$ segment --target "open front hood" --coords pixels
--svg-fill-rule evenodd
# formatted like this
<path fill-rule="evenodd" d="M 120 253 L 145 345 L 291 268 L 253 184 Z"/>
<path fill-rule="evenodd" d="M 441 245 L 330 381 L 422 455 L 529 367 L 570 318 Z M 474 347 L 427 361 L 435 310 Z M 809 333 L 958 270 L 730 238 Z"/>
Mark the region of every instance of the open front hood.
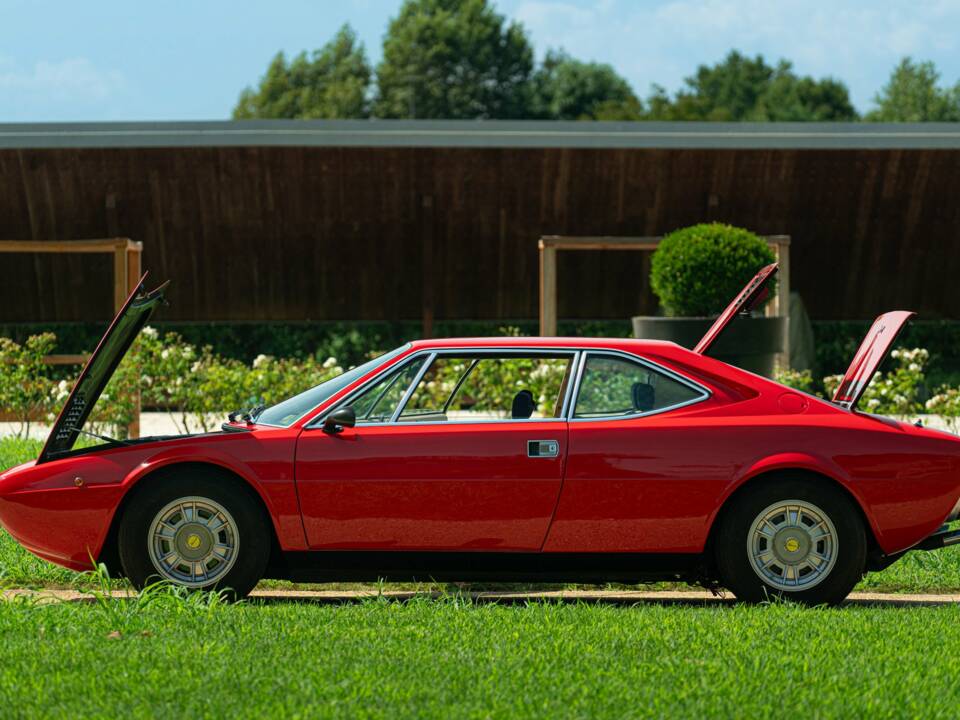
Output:
<path fill-rule="evenodd" d="M 95 405 L 119 364 L 143 327 L 149 320 L 157 306 L 164 300 L 163 295 L 168 282 L 148 294 L 143 292 L 145 274 L 109 327 L 83 369 L 55 423 L 37 462 L 42 463 L 54 459 L 70 451 Z"/>
<path fill-rule="evenodd" d="M 773 263 L 762 268 L 738 294 L 717 319 L 693 350 L 693 352 L 704 355 L 738 314 L 745 314 L 767 298 L 769 290 L 768 283 L 778 270 L 778 263 Z"/>
<path fill-rule="evenodd" d="M 857 403 L 904 326 L 915 313 L 908 311 L 891 311 L 880 316 L 875 320 L 858 349 L 833 398 L 833 402 L 848 409 L 854 409 Z"/>

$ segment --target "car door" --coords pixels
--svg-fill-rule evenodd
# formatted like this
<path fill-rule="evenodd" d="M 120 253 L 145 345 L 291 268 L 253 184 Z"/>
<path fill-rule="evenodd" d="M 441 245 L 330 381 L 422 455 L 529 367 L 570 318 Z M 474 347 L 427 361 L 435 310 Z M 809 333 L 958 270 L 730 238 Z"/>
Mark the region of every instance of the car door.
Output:
<path fill-rule="evenodd" d="M 737 439 L 699 420 L 698 405 L 709 397 L 709 391 L 696 383 L 635 356 L 617 352 L 591 351 L 585 357 L 570 415 L 568 455 L 563 490 L 544 550 L 548 552 L 624 552 L 655 553 L 690 552 L 703 536 L 704 506 L 715 507 L 715 487 L 730 476 L 729 454 Z M 722 441 L 726 449 L 714 446 Z"/>
<path fill-rule="evenodd" d="M 296 463 L 297 485 L 309 546 L 316 549 L 473 550 L 540 551 L 560 492 L 567 443 L 567 425 L 564 415 L 575 352 L 440 351 L 421 354 L 394 371 L 375 379 L 340 405 L 353 405 L 358 425 L 335 434 L 324 433 L 319 422 L 305 429 L 298 440 Z"/>

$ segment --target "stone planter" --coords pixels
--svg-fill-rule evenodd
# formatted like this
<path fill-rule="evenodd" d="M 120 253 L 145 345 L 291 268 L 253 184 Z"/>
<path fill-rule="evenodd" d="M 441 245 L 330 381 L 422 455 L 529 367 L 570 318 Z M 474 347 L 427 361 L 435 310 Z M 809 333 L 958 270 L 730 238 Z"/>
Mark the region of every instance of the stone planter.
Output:
<path fill-rule="evenodd" d="M 784 317 L 762 317 L 739 317 L 734 319 L 709 351 L 708 355 L 745 370 L 769 377 L 774 375 L 776 356 L 784 350 L 788 319 Z M 681 318 L 646 316 L 632 317 L 634 337 L 643 339 L 672 341 L 684 347 L 693 348 L 714 322 L 714 318 Z"/>

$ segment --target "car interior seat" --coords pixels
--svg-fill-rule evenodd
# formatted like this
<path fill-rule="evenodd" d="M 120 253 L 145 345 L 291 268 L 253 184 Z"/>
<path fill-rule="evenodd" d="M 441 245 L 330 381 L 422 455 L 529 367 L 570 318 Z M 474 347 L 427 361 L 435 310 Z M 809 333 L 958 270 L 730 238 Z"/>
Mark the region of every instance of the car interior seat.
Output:
<path fill-rule="evenodd" d="M 641 412 L 646 412 L 655 408 L 655 390 L 654 386 L 648 383 L 636 382 L 632 386 L 632 399 L 634 410 Z"/>
<path fill-rule="evenodd" d="M 534 400 L 533 393 L 529 390 L 520 390 L 513 399 L 511 413 L 512 419 L 529 419 L 532 415 L 536 408 L 536 404 Z"/>

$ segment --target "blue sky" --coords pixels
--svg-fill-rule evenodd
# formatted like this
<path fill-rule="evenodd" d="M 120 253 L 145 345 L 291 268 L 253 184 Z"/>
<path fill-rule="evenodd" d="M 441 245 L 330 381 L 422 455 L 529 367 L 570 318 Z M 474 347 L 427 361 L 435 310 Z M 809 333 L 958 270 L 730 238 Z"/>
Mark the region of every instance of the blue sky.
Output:
<path fill-rule="evenodd" d="M 390 17 L 395 15 L 401 0 L 272 0 L 268 2 L 209 0 L 146 2 L 139 0 L 0 0 L 0 122 L 219 119 L 228 117 L 240 90 L 258 79 L 278 49 L 293 53 L 322 46 L 344 21 L 353 24 L 373 61 L 379 60 L 380 43 Z M 675 90 L 699 63 L 714 63 L 732 48 L 773 59 L 790 58 L 799 72 L 817 76 L 832 75 L 846 81 L 858 108 L 864 110 L 901 56 L 934 60 L 949 85 L 960 79 L 960 0 L 901 1 L 811 0 L 497 0 L 498 10 L 525 25 L 539 57 L 550 47 L 562 47 L 578 58 L 609 62 L 630 81 L 639 94 L 646 95 L 652 82 Z"/>

